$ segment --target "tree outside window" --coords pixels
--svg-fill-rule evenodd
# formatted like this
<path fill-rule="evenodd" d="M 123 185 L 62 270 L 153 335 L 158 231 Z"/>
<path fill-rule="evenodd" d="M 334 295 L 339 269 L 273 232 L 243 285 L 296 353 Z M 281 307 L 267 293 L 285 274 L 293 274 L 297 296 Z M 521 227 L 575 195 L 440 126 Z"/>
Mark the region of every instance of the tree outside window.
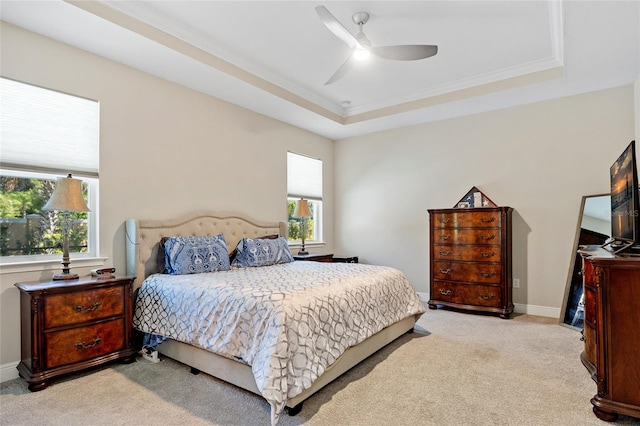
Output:
<path fill-rule="evenodd" d="M 62 231 L 61 216 L 55 211 L 43 211 L 42 208 L 49 199 L 55 187 L 56 179 L 29 178 L 12 176 L 0 176 L 0 257 L 31 255 L 56 254 L 62 253 Z M 69 247 L 70 252 L 75 253 L 88 252 L 88 214 L 84 212 L 70 212 Z M 84 198 L 88 199 L 88 185 L 84 181 L 82 186 Z"/>

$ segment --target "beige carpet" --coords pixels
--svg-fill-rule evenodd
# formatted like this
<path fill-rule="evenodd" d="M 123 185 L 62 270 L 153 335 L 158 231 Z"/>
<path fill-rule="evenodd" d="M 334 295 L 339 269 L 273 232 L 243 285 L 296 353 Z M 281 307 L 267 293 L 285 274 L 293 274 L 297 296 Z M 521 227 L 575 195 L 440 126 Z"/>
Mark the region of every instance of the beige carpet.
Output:
<path fill-rule="evenodd" d="M 280 425 L 604 425 L 591 412 L 590 398 L 596 393 L 596 386 L 579 360 L 582 345 L 579 333 L 556 324 L 555 320 L 522 315 L 506 321 L 493 316 L 460 313 L 446 310 L 428 311 L 418 322 L 415 333 L 403 336 L 356 367 L 307 401 L 301 413 L 294 417 L 281 416 Z M 127 365 L 118 364 L 58 381 L 41 392 L 30 393 L 21 378 L 0 385 L 0 425 L 269 425 L 269 406 L 263 399 L 203 374 L 191 375 L 188 367 L 165 358 L 156 365 L 143 360 Z M 640 425 L 640 419 L 621 416 L 617 424 Z"/>

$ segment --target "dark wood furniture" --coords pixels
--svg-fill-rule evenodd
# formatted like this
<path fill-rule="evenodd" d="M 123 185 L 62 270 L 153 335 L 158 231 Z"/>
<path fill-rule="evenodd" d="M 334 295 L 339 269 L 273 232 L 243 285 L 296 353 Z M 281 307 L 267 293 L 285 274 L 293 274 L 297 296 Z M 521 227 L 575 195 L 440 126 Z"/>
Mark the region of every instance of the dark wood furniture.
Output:
<path fill-rule="evenodd" d="M 127 362 L 134 361 L 136 352 L 133 343 L 132 320 L 133 316 L 132 287 L 135 277 L 104 278 L 82 277 L 76 280 L 19 283 L 15 284 L 20 291 L 21 327 L 21 361 L 17 367 L 20 375 L 28 382 L 30 391 L 38 391 L 47 387 L 51 379 L 118 359 Z"/>
<path fill-rule="evenodd" d="M 308 253 L 310 254 L 302 255 L 293 255 L 294 260 L 312 261 L 321 262 L 332 262 L 333 258 L 333 254 L 326 254 Z"/>
<path fill-rule="evenodd" d="M 333 255 L 332 262 L 337 263 L 359 263 L 359 259 L 358 256 L 353 256 L 337 255 Z"/>
<path fill-rule="evenodd" d="M 504 319 L 508 319 L 513 311 L 512 294 L 512 273 L 511 248 L 512 244 L 511 217 L 513 209 L 509 207 L 479 207 L 475 208 L 430 209 L 430 268 L 431 272 L 429 308 L 436 309 L 437 305 L 469 310 L 497 313 Z"/>
<path fill-rule="evenodd" d="M 601 420 L 614 421 L 619 414 L 640 418 L 640 256 L 614 255 L 602 248 L 592 248 L 588 251 L 580 250 L 583 260 L 583 273 L 585 306 L 583 336 L 584 340 L 584 350 L 581 354 L 581 361 L 590 373 L 597 386 L 597 394 L 591 399 L 594 414 Z"/>

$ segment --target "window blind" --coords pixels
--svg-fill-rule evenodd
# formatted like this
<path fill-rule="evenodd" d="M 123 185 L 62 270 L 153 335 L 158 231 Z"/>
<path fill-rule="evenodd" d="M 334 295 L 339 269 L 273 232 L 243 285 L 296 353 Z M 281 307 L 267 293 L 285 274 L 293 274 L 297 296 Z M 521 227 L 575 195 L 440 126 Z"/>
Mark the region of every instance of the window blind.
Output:
<path fill-rule="evenodd" d="M 287 152 L 287 178 L 288 196 L 292 198 L 304 198 L 318 201 L 322 200 L 322 162 L 321 160 L 298 154 Z"/>
<path fill-rule="evenodd" d="M 0 168 L 70 173 L 93 177 L 97 177 L 99 169 L 99 103 L 94 101 L 23 83 L 0 77 Z"/>

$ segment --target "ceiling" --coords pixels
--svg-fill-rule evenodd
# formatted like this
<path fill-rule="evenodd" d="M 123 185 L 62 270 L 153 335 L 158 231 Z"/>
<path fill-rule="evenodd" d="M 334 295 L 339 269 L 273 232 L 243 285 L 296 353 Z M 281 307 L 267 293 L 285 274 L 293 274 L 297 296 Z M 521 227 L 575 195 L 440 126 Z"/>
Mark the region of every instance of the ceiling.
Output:
<path fill-rule="evenodd" d="M 2 0 L 0 12 L 2 20 L 238 105 L 332 139 L 339 139 L 371 132 L 508 107 L 634 83 L 640 73 L 640 1 L 482 1 L 230 1 L 82 1 L 78 0 L 20 1 Z M 353 68 L 344 78 L 330 85 L 324 84 L 350 54 L 350 48 L 326 28 L 314 9 L 323 4 L 354 36 L 358 30 L 351 18 L 356 11 L 367 11 L 371 17 L 363 29 L 374 46 L 405 44 L 437 44 L 438 55 L 417 61 L 393 61 L 376 58 Z"/>

